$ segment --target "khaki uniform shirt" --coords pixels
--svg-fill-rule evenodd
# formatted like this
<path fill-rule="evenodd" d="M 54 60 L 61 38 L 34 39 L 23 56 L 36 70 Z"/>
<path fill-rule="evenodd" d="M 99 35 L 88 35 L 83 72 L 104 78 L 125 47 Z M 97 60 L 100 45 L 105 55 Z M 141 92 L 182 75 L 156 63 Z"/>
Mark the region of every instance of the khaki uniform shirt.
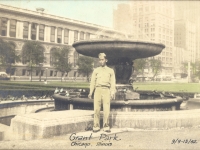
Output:
<path fill-rule="evenodd" d="M 99 67 L 94 70 L 92 74 L 90 86 L 90 94 L 92 94 L 96 86 L 97 87 L 109 87 L 111 91 L 111 92 L 115 92 L 115 86 L 116 82 L 114 70 L 106 66 L 102 67 Z"/>

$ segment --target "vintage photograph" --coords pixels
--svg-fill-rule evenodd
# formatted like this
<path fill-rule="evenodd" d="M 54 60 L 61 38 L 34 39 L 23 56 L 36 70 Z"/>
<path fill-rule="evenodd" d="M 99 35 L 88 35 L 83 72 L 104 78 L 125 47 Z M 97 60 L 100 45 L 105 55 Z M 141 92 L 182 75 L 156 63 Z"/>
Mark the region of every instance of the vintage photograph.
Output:
<path fill-rule="evenodd" d="M 128 149 L 135 150 L 196 149 L 200 149 L 200 15 L 200 1 L 146 0 L 52 0 L 0 0 L 0 149 L 64 149 L 68 150 L 81 149 L 116 149 L 123 150 Z"/>

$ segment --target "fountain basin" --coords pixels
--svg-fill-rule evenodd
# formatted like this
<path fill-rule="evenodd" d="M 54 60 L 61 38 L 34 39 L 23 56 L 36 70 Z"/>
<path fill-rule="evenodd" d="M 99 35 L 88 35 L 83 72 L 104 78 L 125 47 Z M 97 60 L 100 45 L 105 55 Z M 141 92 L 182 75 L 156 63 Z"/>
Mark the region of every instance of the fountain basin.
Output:
<path fill-rule="evenodd" d="M 113 59 L 118 60 L 116 59 L 123 58 L 128 58 L 132 60 L 139 58 L 144 58 L 154 56 L 159 54 L 165 47 L 165 45 L 159 43 L 151 42 L 147 42 L 135 40 L 127 40 L 107 39 L 99 39 L 101 40 L 96 39 L 95 40 L 79 41 L 75 43 L 72 45 L 76 50 L 79 53 L 88 56 L 94 57 L 98 57 L 98 54 L 101 53 L 106 53 L 107 57 L 109 61 L 113 61 Z"/>
<path fill-rule="evenodd" d="M 183 98 L 173 97 L 157 97 L 157 95 L 153 94 L 148 94 L 148 95 L 151 99 L 124 99 L 120 99 L 112 100 L 110 105 L 111 111 L 116 111 L 121 112 L 119 111 L 125 112 L 134 111 L 170 111 L 179 110 L 180 108 L 181 103 L 183 102 Z M 71 110 L 76 109 L 89 110 L 93 110 L 93 99 L 91 99 L 87 98 L 87 94 L 82 94 L 86 96 L 81 96 L 81 94 L 77 94 L 77 96 L 65 96 L 67 95 L 54 94 L 53 96 L 55 104 L 55 110 Z M 130 95 L 135 95 L 139 93 L 132 92 L 135 93 Z M 145 96 L 139 95 L 142 97 L 148 96 L 146 94 Z M 119 98 L 121 97 L 116 97 Z"/>
<path fill-rule="evenodd" d="M 92 57 L 98 57 L 99 52 L 100 53 L 105 53 L 108 60 L 107 65 L 113 68 L 115 72 L 116 78 L 116 83 L 119 84 L 128 84 L 128 82 L 132 73 L 133 69 L 133 60 L 140 58 L 145 58 L 154 56 L 160 54 L 161 52 L 165 47 L 165 45 L 158 43 L 152 42 L 148 42 L 136 40 L 106 39 L 95 39 L 93 40 L 87 40 L 79 41 L 75 43 L 72 45 L 76 50 L 80 54 Z"/>

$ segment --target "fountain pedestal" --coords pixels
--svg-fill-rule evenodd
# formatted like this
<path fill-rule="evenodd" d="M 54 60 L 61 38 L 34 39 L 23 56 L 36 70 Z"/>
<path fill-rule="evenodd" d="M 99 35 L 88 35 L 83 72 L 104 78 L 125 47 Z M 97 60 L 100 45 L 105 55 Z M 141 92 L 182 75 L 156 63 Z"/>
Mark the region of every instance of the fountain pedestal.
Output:
<path fill-rule="evenodd" d="M 85 131 L 85 128 L 93 124 L 93 111 L 83 110 L 65 110 L 67 111 L 50 112 L 31 114 L 19 115 L 12 119 L 11 126 L 12 135 L 14 135 L 13 138 L 18 139 L 28 140 L 35 139 L 49 138 L 54 136 L 65 135 L 71 133 L 75 133 Z M 176 111 L 150 112 L 111 112 L 109 117 L 110 127 L 113 128 L 138 129 L 153 130 L 157 129 L 158 130 L 178 128 L 183 128 L 196 127 L 200 125 L 200 115 L 196 115 L 200 113 L 199 108 L 195 110 L 180 111 Z M 100 125 L 102 125 L 103 112 L 101 112 L 101 121 Z"/>

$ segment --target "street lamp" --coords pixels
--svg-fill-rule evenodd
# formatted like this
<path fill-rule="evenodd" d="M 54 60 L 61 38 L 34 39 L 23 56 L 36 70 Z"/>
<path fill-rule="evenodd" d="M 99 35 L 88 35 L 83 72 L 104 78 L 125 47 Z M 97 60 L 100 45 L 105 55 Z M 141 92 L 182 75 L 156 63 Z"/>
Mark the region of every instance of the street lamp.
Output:
<path fill-rule="evenodd" d="M 47 72 L 48 68 L 46 68 L 46 83 L 47 81 Z"/>

